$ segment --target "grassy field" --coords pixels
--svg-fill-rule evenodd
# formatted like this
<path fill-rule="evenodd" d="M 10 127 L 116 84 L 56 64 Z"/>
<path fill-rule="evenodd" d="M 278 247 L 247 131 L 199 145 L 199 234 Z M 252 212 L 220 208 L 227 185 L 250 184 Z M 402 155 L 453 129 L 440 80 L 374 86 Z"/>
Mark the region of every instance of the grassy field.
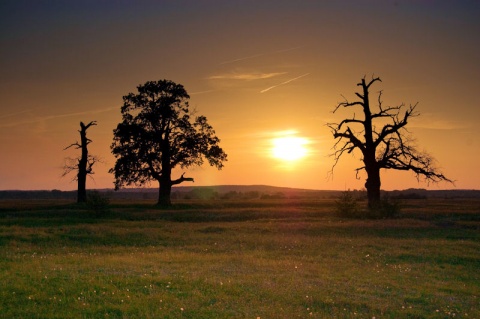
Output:
<path fill-rule="evenodd" d="M 61 201 L 0 201 L 0 318 L 317 318 L 480 318 L 480 200 L 408 200 L 404 202 L 401 217 L 388 220 L 351 220 L 334 217 L 334 200 L 284 200 L 223 201 L 178 203 L 170 210 L 154 209 L 151 202 L 114 202 L 106 216 L 98 218 L 85 208 Z"/>

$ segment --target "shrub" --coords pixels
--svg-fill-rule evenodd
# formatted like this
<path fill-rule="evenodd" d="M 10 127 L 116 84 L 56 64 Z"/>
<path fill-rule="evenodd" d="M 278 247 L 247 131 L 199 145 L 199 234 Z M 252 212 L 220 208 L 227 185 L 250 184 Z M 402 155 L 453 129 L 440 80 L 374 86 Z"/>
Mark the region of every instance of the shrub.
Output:
<path fill-rule="evenodd" d="M 110 202 L 109 198 L 97 191 L 92 191 L 94 192 L 89 192 L 87 198 L 87 207 L 94 213 L 96 217 L 100 217 L 105 215 L 107 214 L 109 210 L 109 206 Z"/>
<path fill-rule="evenodd" d="M 373 207 L 369 209 L 369 217 L 372 218 L 393 218 L 398 216 L 400 212 L 400 205 L 399 201 L 394 199 L 390 199 L 389 197 L 384 197 Z"/>
<path fill-rule="evenodd" d="M 351 191 L 343 191 L 336 203 L 336 212 L 339 217 L 355 218 L 360 217 L 361 213 L 360 206 L 359 206 L 357 198 L 353 195 Z"/>
<path fill-rule="evenodd" d="M 400 204 L 398 200 L 387 197 L 382 198 L 374 207 L 366 209 L 362 209 L 359 203 L 358 197 L 356 197 L 354 192 L 346 191 L 341 194 L 339 198 L 336 202 L 336 210 L 337 216 L 347 218 L 393 218 L 398 216 L 400 212 Z"/>

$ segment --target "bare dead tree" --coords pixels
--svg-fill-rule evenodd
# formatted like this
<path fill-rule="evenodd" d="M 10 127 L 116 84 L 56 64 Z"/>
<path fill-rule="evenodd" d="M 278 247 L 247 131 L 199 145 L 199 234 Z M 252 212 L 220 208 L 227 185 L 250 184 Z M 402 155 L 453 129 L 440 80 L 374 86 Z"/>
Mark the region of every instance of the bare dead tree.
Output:
<path fill-rule="evenodd" d="M 349 108 L 360 107 L 364 118 L 357 118 L 355 112 L 351 118 L 344 119 L 339 123 L 326 123 L 332 132 L 333 136 L 337 140 L 333 148 L 334 164 L 332 168 L 332 173 L 340 158 L 345 154 L 349 154 L 356 150 L 361 151 L 363 166 L 356 168 L 357 179 L 360 171 L 365 170 L 367 175 L 365 186 L 367 190 L 368 204 L 369 208 L 375 207 L 380 199 L 380 190 L 381 184 L 380 169 L 391 169 L 409 171 L 413 171 L 418 179 L 422 178 L 429 182 L 436 183 L 442 181 L 453 182 L 438 171 L 435 165 L 435 160 L 428 154 L 417 150 L 406 126 L 410 118 L 419 116 L 415 109 L 418 103 L 407 107 L 403 104 L 396 106 L 384 106 L 382 102 L 382 91 L 379 92 L 377 101 L 379 109 L 373 113 L 370 104 L 369 89 L 376 81 L 381 82 L 380 77 L 373 77 L 367 83 L 364 77 L 358 85 L 363 91 L 355 93 L 359 100 L 351 101 L 346 100 L 335 107 L 333 114 L 341 108 Z M 378 127 L 375 121 L 381 121 Z"/>
<path fill-rule="evenodd" d="M 81 137 L 80 142 L 75 142 L 63 149 L 66 150 L 73 147 L 77 149 L 81 149 L 81 155 L 77 158 L 66 158 L 62 176 L 65 176 L 75 170 L 77 173 L 74 179 L 78 182 L 77 195 L 77 203 L 86 202 L 87 198 L 86 189 L 86 183 L 87 175 L 94 174 L 93 169 L 94 164 L 100 161 L 98 157 L 89 155 L 88 150 L 88 145 L 93 141 L 87 137 L 87 130 L 89 127 L 97 125 L 97 121 L 91 121 L 86 125 L 82 122 L 79 123 L 81 128 L 79 131 Z"/>

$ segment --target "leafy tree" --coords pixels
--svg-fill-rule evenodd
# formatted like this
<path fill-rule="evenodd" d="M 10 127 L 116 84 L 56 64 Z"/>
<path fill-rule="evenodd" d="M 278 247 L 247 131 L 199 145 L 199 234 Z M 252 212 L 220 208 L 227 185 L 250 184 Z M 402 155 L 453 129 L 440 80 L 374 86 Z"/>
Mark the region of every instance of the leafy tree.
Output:
<path fill-rule="evenodd" d="M 417 150 L 411 137 L 406 128 L 407 124 L 411 117 L 419 116 L 415 111 L 417 104 L 411 105 L 404 111 L 405 104 L 397 106 L 384 106 L 382 102 L 382 91 L 379 92 L 377 101 L 378 105 L 378 111 L 372 110 L 369 92 L 370 86 L 381 79 L 376 77 L 367 82 L 364 77 L 357 85 L 362 89 L 360 93 L 355 93 L 359 99 L 351 102 L 346 99 L 335 107 L 334 113 L 340 108 L 351 108 L 360 107 L 364 118 L 357 118 L 355 114 L 351 117 L 345 119 L 338 123 L 328 123 L 327 126 L 331 129 L 333 136 L 337 141 L 334 145 L 334 155 L 335 161 L 331 172 L 344 154 L 359 150 L 362 155 L 363 166 L 356 168 L 357 176 L 360 171 L 365 170 L 367 175 L 365 186 L 367 190 L 368 204 L 369 208 L 374 208 L 379 204 L 381 183 L 380 174 L 380 169 L 389 169 L 413 171 L 419 180 L 421 176 L 428 182 L 437 182 L 444 181 L 453 182 L 438 171 L 434 164 L 434 159 L 428 154 Z"/>
<path fill-rule="evenodd" d="M 219 145 L 220 141 L 212 127 L 208 124 L 206 116 L 198 116 L 192 119 L 190 113 L 188 101 L 189 96 L 183 86 L 168 80 L 148 81 L 137 87 L 138 93 L 130 93 L 123 97 L 124 104 L 121 108 L 122 120 L 114 131 L 114 140 L 111 146 L 112 152 L 116 158 L 115 166 L 109 171 L 115 175 L 115 188 L 118 189 L 126 185 L 143 185 L 154 180 L 158 181 L 159 185 L 158 205 L 171 205 L 170 195 L 172 186 L 187 181 L 193 182 L 193 178 L 186 178 L 183 173 L 179 179 L 171 179 L 172 169 L 178 166 L 184 168 L 203 165 L 205 158 L 211 166 L 215 166 L 220 170 L 223 166 L 223 162 L 227 160 L 227 155 Z"/>
<path fill-rule="evenodd" d="M 81 139 L 80 142 L 73 143 L 65 148 L 64 150 L 74 147 L 81 150 L 81 156 L 77 158 L 66 158 L 64 166 L 64 171 L 61 177 L 65 176 L 73 171 L 78 171 L 74 179 L 76 180 L 78 185 L 77 190 L 77 202 L 79 203 L 87 201 L 86 182 L 87 175 L 93 174 L 93 166 L 95 163 L 100 161 L 98 157 L 89 155 L 88 150 L 88 146 L 92 141 L 87 136 L 87 129 L 93 126 L 97 125 L 96 121 L 91 121 L 86 125 L 82 122 L 79 123 L 81 128 L 79 131 Z"/>

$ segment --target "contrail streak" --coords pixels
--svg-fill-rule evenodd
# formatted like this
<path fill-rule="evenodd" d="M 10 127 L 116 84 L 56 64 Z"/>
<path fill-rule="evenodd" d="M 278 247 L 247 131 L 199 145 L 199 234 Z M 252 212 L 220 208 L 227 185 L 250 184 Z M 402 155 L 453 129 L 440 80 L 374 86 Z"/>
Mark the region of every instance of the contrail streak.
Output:
<path fill-rule="evenodd" d="M 279 86 L 287 84 L 293 81 L 297 80 L 306 76 L 310 74 L 311 73 L 307 73 L 302 75 L 286 81 L 281 83 L 277 85 L 272 86 L 261 91 L 260 92 L 260 93 L 264 93 Z"/>
<path fill-rule="evenodd" d="M 205 94 L 208 93 L 215 92 L 215 90 L 204 90 L 206 91 L 201 91 L 190 93 L 188 94 L 191 95 Z"/>
<path fill-rule="evenodd" d="M 249 56 L 235 59 L 234 60 L 226 61 L 219 64 L 221 65 L 228 64 L 237 62 L 245 60 L 263 56 L 273 54 L 285 52 L 301 48 L 302 46 L 296 46 L 298 47 L 289 48 L 266 53 L 262 53 Z"/>
<path fill-rule="evenodd" d="M 207 79 L 211 79 L 215 80 L 217 79 L 238 80 L 252 80 L 265 79 L 281 75 L 286 74 L 286 72 L 277 72 L 275 73 L 246 73 L 234 74 L 216 75 L 208 77 Z"/>
<path fill-rule="evenodd" d="M 15 112 L 17 113 L 12 113 L 4 115 L 0 115 L 0 119 L 6 118 L 8 117 L 12 117 L 22 114 L 30 112 L 32 110 L 22 110 L 24 111 Z"/>

